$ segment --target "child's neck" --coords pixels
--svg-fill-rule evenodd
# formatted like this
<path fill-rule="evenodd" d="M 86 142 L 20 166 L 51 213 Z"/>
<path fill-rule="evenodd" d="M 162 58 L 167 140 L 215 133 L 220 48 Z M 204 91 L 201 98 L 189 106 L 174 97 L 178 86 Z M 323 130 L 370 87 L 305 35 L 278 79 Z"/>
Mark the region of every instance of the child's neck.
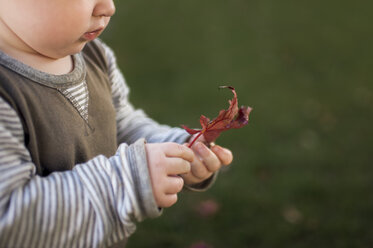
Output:
<path fill-rule="evenodd" d="M 58 75 L 66 74 L 72 71 L 74 66 L 73 63 L 72 56 L 68 56 L 61 58 L 57 59 L 51 58 L 38 54 L 34 54 L 16 50 L 4 49 L 0 46 L 1 50 L 10 56 L 31 67 L 38 70 L 51 74 Z"/>
<path fill-rule="evenodd" d="M 61 75 L 66 74 L 72 71 L 74 66 L 73 63 L 72 56 L 67 56 L 62 58 L 56 59 L 51 58 L 36 54 L 21 54 L 13 53 L 9 55 L 25 64 L 31 66 L 31 67 L 44 72 L 51 74 L 57 75 Z"/>

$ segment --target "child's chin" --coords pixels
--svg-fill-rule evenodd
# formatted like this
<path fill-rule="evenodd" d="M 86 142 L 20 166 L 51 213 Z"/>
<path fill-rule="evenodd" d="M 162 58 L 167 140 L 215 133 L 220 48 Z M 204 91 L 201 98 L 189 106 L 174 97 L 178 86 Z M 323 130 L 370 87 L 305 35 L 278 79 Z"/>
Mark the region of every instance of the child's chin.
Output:
<path fill-rule="evenodd" d="M 64 57 L 69 55 L 73 55 L 81 52 L 84 48 L 87 43 L 87 41 L 83 42 L 81 42 L 73 47 L 72 47 L 66 51 L 61 54 L 61 57 Z"/>

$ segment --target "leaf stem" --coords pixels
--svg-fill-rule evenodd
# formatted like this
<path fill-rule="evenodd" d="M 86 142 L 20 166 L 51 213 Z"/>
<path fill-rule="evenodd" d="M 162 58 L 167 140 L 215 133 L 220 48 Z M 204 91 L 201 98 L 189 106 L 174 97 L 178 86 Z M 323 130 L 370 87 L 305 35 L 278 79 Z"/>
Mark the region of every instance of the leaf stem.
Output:
<path fill-rule="evenodd" d="M 192 146 L 195 142 L 205 131 L 205 129 L 199 132 L 199 133 L 192 141 L 188 146 L 190 149 Z"/>

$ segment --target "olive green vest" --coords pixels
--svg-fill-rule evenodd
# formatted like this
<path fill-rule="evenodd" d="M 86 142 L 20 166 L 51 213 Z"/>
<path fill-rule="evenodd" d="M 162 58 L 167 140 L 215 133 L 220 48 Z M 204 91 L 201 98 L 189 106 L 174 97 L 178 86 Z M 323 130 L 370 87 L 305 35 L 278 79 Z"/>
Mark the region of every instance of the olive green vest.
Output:
<path fill-rule="evenodd" d="M 37 174 L 43 176 L 55 171 L 64 171 L 72 169 L 76 164 L 85 162 L 98 155 L 113 156 L 117 148 L 115 110 L 112 102 L 111 91 L 111 85 L 108 77 L 106 60 L 101 47 L 96 42 L 89 42 L 80 54 L 74 55 L 74 69 L 71 73 L 59 76 L 47 74 L 33 69 L 3 54 L 0 58 L 0 95 L 17 113 L 23 125 L 25 145 L 29 151 L 33 162 L 36 166 Z M 88 122 L 82 117 L 72 103 L 62 92 L 67 87 L 81 83 L 85 78 L 89 94 L 88 113 Z"/>

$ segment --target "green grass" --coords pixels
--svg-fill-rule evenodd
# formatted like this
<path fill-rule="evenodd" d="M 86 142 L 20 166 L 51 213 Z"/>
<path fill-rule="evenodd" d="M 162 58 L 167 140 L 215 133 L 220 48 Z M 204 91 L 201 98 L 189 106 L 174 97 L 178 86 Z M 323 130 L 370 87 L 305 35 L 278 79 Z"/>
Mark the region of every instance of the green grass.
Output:
<path fill-rule="evenodd" d="M 214 247 L 248 247 L 252 248 L 299 247 L 373 247 L 373 168 L 372 164 L 373 122 L 373 43 L 371 10 L 373 3 L 366 1 L 309 1 L 189 0 L 117 1 L 117 12 L 103 38 L 116 52 L 119 64 L 131 88 L 131 99 L 135 106 L 142 108 L 152 117 L 160 122 L 175 126 L 182 124 L 197 127 L 200 113 L 214 118 L 220 109 L 227 107 L 231 95 L 230 91 L 218 91 L 217 86 L 228 84 L 236 88 L 240 104 L 252 106 L 251 122 L 247 127 L 222 134 L 217 143 L 229 147 L 236 158 L 230 168 L 222 172 L 213 188 L 205 193 L 182 192 L 178 204 L 164 211 L 162 218 L 140 222 L 137 232 L 129 239 L 128 247 L 189 247 L 200 240 Z M 213 199 L 221 206 L 214 216 L 203 218 L 194 211 L 197 205 L 205 199 Z"/>

